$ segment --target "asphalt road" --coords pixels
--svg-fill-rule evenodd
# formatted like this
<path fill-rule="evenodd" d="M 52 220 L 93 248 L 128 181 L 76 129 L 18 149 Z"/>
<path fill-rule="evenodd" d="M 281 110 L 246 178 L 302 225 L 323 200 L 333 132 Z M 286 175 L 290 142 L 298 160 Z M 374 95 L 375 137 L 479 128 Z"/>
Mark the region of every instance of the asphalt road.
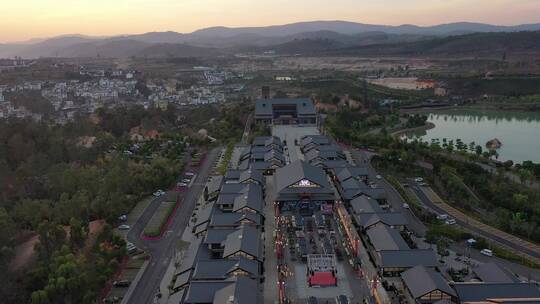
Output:
<path fill-rule="evenodd" d="M 158 207 L 158 202 L 162 201 L 166 198 L 156 198 L 151 204 L 128 233 L 128 240 L 151 255 L 151 260 L 137 284 L 127 303 L 140 304 L 145 304 L 152 303 L 159 288 L 160 283 L 166 271 L 171 258 L 175 255 L 175 250 L 181 239 L 184 230 L 188 223 L 197 201 L 203 190 L 214 162 L 219 154 L 220 148 L 215 148 L 207 154 L 206 159 L 198 171 L 198 174 L 194 182 L 188 191 L 184 193 L 181 205 L 177 210 L 171 224 L 160 240 L 150 241 L 142 240 L 140 237 L 146 224 L 150 219 Z"/>
<path fill-rule="evenodd" d="M 377 184 L 385 189 L 388 194 L 388 200 L 394 210 L 403 213 L 412 225 L 410 228 L 416 233 L 421 232 L 420 236 L 425 236 L 426 229 L 425 225 L 408 210 L 402 207 L 402 202 L 396 190 L 384 180 L 377 180 Z M 495 257 L 487 257 L 479 253 L 479 250 L 471 250 L 471 257 L 477 261 L 486 262 L 496 262 L 527 278 L 540 281 L 540 272 L 536 270 L 511 262 Z M 525 248 L 520 248 L 509 242 L 489 233 L 486 233 L 463 222 L 457 220 L 457 224 L 477 233 L 488 239 L 494 240 L 515 248 L 533 256 L 538 257 L 540 254 L 539 252 L 534 252 Z M 412 187 L 412 189 L 425 206 L 440 214 L 447 213 L 442 209 L 428 199 L 417 187 Z M 354 150 L 350 150 L 355 161 L 360 164 L 369 159 L 373 155 L 369 152 Z M 454 251 L 462 253 L 465 247 L 465 244 L 455 244 L 451 247 Z M 376 170 L 369 164 L 369 176 L 370 180 L 375 180 Z"/>
<path fill-rule="evenodd" d="M 368 179 L 371 181 L 375 181 L 378 186 L 384 189 L 387 195 L 387 199 L 393 210 L 403 214 L 409 223 L 408 226 L 409 230 L 419 237 L 424 237 L 426 233 L 427 229 L 423 223 L 410 211 L 412 210 L 403 207 L 404 202 L 398 192 L 385 180 L 376 178 L 377 172 L 370 164 L 369 160 L 373 154 L 360 150 L 351 149 L 350 151 L 353 158 L 358 165 L 364 164 L 368 164 L 368 172 L 369 174 Z"/>
<path fill-rule="evenodd" d="M 475 227 L 466 222 L 456 219 L 457 224 L 471 231 L 476 234 L 511 248 L 515 250 L 519 251 L 536 258 L 540 259 L 540 252 L 534 251 L 515 243 L 509 241 L 487 231 L 482 230 Z M 446 211 L 438 206 L 434 203 L 416 186 L 412 187 L 412 188 L 415 193 L 420 199 L 424 205 L 431 209 L 439 214 L 446 214 Z"/>

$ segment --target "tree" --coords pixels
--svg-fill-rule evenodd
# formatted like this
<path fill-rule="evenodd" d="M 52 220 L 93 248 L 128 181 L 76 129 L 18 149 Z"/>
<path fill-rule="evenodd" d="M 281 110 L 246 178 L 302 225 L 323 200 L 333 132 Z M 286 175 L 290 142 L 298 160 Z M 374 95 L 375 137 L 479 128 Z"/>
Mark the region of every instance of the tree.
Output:
<path fill-rule="evenodd" d="M 0 244 L 3 245 L 10 244 L 15 232 L 15 224 L 11 217 L 10 217 L 5 209 L 6 208 L 0 208 Z"/>
<path fill-rule="evenodd" d="M 513 235 L 518 229 L 520 229 L 525 221 L 522 214 L 518 212 L 513 214 L 512 215 L 512 216 L 509 223 L 510 225 L 510 229 Z"/>
<path fill-rule="evenodd" d="M 72 249 L 78 249 L 84 244 L 85 236 L 84 230 L 80 221 L 72 217 L 70 220 L 70 244 Z"/>
<path fill-rule="evenodd" d="M 46 261 L 50 260 L 54 251 L 61 247 L 65 240 L 66 234 L 62 226 L 50 221 L 46 220 L 38 225 L 37 231 L 40 241 L 37 246 L 38 246 L 39 252 L 43 259 Z"/>
<path fill-rule="evenodd" d="M 522 184 L 524 184 L 529 180 L 533 178 L 533 176 L 531 172 L 529 170 L 525 169 L 520 169 L 518 172 L 518 176 Z"/>
<path fill-rule="evenodd" d="M 529 198 L 527 195 L 519 193 L 515 193 L 513 196 L 513 201 L 515 205 L 515 208 L 519 210 L 523 210 L 528 204 Z"/>

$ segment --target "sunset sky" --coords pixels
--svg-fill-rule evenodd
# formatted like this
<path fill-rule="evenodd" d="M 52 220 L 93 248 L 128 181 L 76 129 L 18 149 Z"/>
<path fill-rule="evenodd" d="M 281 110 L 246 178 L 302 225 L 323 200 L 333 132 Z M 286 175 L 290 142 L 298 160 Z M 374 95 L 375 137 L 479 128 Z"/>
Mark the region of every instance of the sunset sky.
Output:
<path fill-rule="evenodd" d="M 2 13 L 0 19 L 0 42 L 21 41 L 38 37 L 48 37 L 66 34 L 77 34 L 108 36 L 112 35 L 142 33 L 152 31 L 167 31 L 188 32 L 210 26 L 226 26 L 233 27 L 274 25 L 301 21 L 324 20 L 343 20 L 366 23 L 395 25 L 406 24 L 428 25 L 460 21 L 469 21 L 507 25 L 540 22 L 540 0 L 335 0 L 331 1 L 325 0 L 15 0 L 3 0 L 0 6 Z"/>

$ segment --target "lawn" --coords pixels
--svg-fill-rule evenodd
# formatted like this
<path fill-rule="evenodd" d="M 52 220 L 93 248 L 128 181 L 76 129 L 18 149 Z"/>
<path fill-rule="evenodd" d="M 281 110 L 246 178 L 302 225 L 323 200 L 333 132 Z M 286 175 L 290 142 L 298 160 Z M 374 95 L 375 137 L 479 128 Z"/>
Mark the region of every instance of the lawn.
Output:
<path fill-rule="evenodd" d="M 162 202 L 158 208 L 155 212 L 150 220 L 147 224 L 144 230 L 144 235 L 150 237 L 156 237 L 161 235 L 161 232 L 169 217 L 173 211 L 177 203 L 172 201 L 168 201 L 166 202 Z"/>

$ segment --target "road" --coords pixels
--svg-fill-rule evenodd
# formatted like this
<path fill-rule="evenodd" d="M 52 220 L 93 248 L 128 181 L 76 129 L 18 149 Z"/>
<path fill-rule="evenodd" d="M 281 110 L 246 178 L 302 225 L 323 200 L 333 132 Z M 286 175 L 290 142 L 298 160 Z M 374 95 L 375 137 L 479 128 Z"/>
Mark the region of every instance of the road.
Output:
<path fill-rule="evenodd" d="M 369 161 L 373 155 L 372 153 L 360 150 L 350 149 L 351 154 L 353 158 L 358 165 L 362 164 L 367 165 L 369 174 L 368 179 L 371 181 L 376 181 L 377 185 L 385 190 L 388 202 L 394 211 L 403 214 L 409 223 L 408 226 L 409 230 L 419 237 L 424 237 L 426 233 L 427 229 L 423 223 L 413 214 L 411 210 L 403 207 L 404 202 L 399 193 L 384 179 L 376 179 L 377 172 L 371 165 Z"/>
<path fill-rule="evenodd" d="M 526 254 L 536 259 L 540 259 L 540 252 L 536 251 L 520 245 L 520 243 L 512 242 L 488 231 L 480 229 L 478 227 L 471 225 L 468 221 L 464 221 L 456 217 L 456 221 L 459 226 L 463 227 L 472 232 L 485 238 L 496 242 L 514 251 L 515 250 Z M 430 200 L 418 186 L 413 186 L 415 187 L 411 187 L 415 193 L 420 199 L 424 205 L 439 214 L 446 214 L 447 212 L 442 208 L 435 203 Z"/>
<path fill-rule="evenodd" d="M 175 255 L 175 251 L 182 237 L 183 232 L 188 223 L 196 203 L 203 190 L 214 162 L 218 155 L 221 148 L 215 148 L 207 154 L 206 159 L 201 166 L 195 181 L 187 192 L 185 192 L 181 205 L 177 210 L 173 219 L 168 229 L 160 240 L 150 241 L 145 241 L 140 238 L 146 224 L 150 219 L 157 208 L 159 204 L 157 204 L 165 198 L 158 198 L 153 201 L 151 205 L 147 208 L 128 234 L 128 240 L 151 255 L 151 260 L 137 284 L 127 303 L 140 304 L 145 304 L 152 303 L 157 292 L 161 281 L 166 271 L 171 258 Z"/>
<path fill-rule="evenodd" d="M 424 232 L 418 236 L 424 236 L 426 231 L 426 227 L 417 217 L 413 215 L 411 211 L 403 208 L 401 198 L 395 189 L 387 182 L 380 179 L 377 183 L 384 188 L 388 195 L 389 202 L 395 211 L 401 212 L 407 216 L 408 221 L 413 225 L 409 228 L 417 233 Z M 486 257 L 480 254 L 477 250 L 472 250 L 473 259 L 484 262 L 496 261 L 515 272 L 520 274 L 524 277 L 539 281 L 540 276 L 540 272 L 518 264 L 494 257 L 492 258 Z M 457 220 L 457 224 L 486 238 L 518 250 L 536 258 L 540 257 L 540 252 L 535 251 L 516 245 L 490 233 L 485 232 L 463 221 Z M 369 175 L 370 180 L 375 180 L 376 170 L 370 165 L 368 160 L 372 157 L 373 153 L 360 150 L 350 149 L 353 157 L 357 164 L 368 163 Z M 447 212 L 429 200 L 427 196 L 417 187 L 410 187 L 420 199 L 425 206 L 440 214 Z M 456 244 L 451 248 L 457 252 L 463 252 L 464 244 Z"/>

